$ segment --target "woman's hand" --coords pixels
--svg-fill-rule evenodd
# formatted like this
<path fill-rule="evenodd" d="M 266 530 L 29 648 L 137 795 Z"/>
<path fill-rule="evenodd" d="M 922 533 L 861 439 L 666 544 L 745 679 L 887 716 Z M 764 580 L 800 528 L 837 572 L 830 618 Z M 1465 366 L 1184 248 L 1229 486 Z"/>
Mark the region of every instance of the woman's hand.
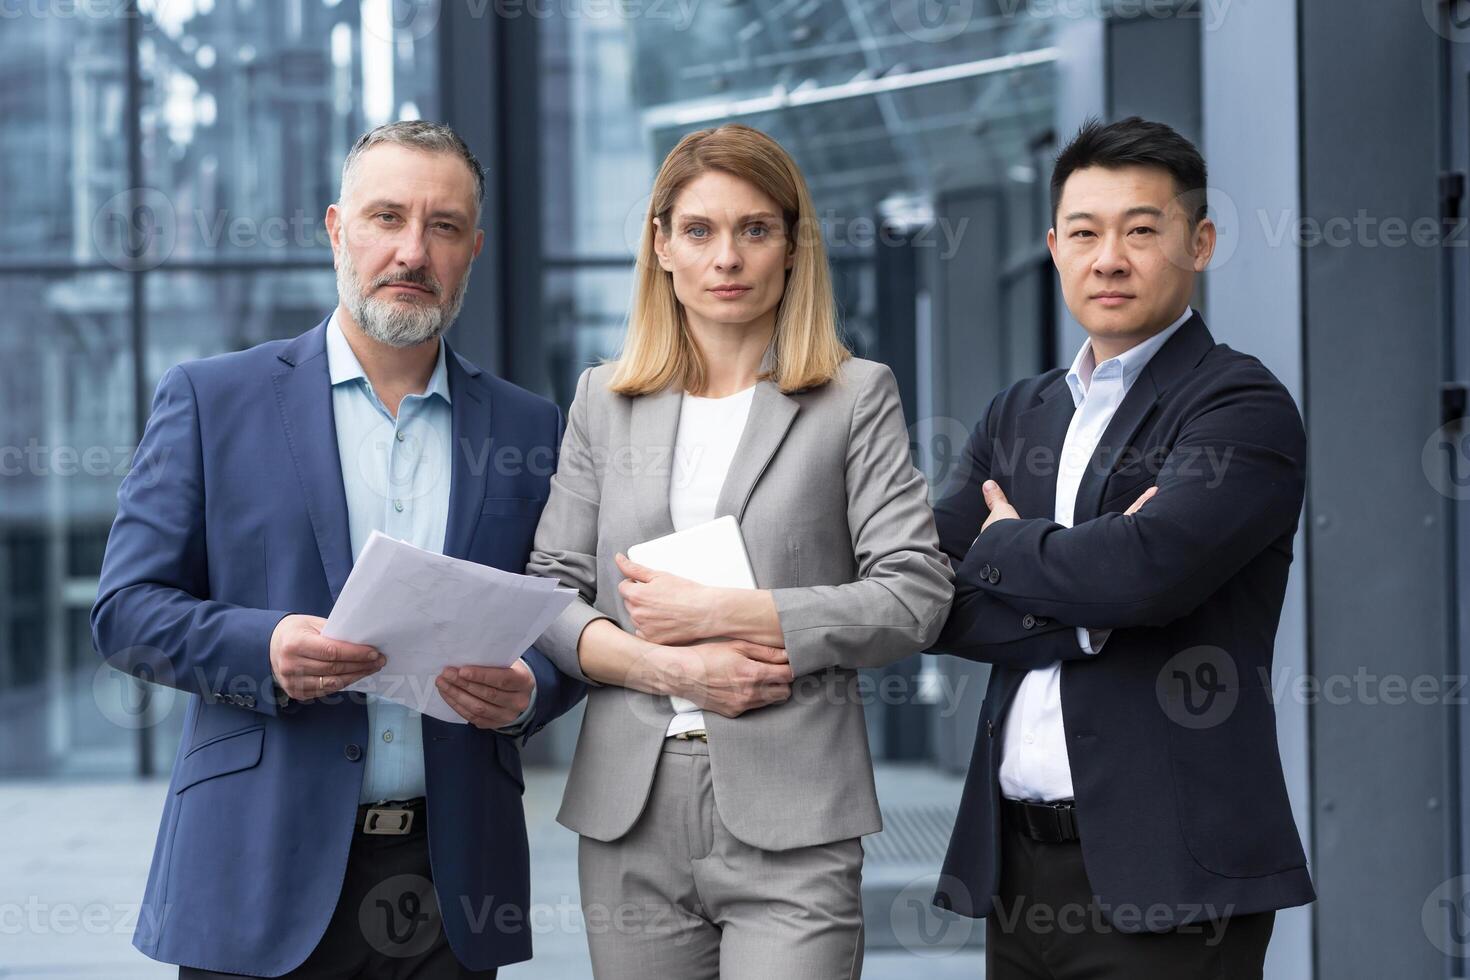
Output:
<path fill-rule="evenodd" d="M 637 637 L 656 644 L 681 645 L 721 636 L 714 618 L 715 594 L 722 591 L 673 575 L 655 571 L 633 562 L 620 552 L 615 557 L 615 563 L 626 579 L 618 585 L 619 593 L 635 627 Z"/>
<path fill-rule="evenodd" d="M 706 710 L 731 718 L 750 710 L 786 701 L 790 697 L 793 674 L 784 650 L 741 640 L 727 640 L 688 646 L 661 646 L 652 648 L 642 664 L 638 677 L 629 679 L 635 688 L 683 698 Z"/>

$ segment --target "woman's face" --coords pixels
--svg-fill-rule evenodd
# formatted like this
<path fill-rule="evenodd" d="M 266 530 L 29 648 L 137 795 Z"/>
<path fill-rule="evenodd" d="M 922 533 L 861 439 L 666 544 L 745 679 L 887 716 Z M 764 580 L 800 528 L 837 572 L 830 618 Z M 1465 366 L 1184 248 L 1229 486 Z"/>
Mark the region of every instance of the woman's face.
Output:
<path fill-rule="evenodd" d="M 774 314 L 784 292 L 786 271 L 792 267 L 794 257 L 778 204 L 750 183 L 722 171 L 708 171 L 688 183 L 675 199 L 666 228 L 660 220 L 655 245 L 661 267 L 671 273 L 675 292 L 692 326 L 774 324 Z"/>

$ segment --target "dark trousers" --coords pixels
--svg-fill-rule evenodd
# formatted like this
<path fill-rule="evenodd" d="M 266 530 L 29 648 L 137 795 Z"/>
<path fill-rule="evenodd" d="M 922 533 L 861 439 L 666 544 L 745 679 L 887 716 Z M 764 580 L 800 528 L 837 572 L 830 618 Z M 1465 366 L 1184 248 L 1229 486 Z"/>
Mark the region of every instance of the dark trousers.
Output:
<path fill-rule="evenodd" d="M 316 948 L 301 965 L 283 976 L 302 980 L 494 980 L 497 970 L 473 971 L 460 966 L 447 942 L 431 880 L 425 813 L 418 812 L 408 835 L 367 835 L 358 827 L 352 842 L 343 888 L 328 927 Z M 179 980 L 211 980 L 243 976 L 180 966 Z"/>
<path fill-rule="evenodd" d="M 1274 921 L 1274 911 L 1207 920 L 1163 933 L 1123 933 L 1103 913 L 1146 925 L 1151 909 L 1101 909 L 1087 878 L 1079 842 L 1039 842 L 1008 827 L 1003 830 L 1001 880 L 995 909 L 986 921 L 986 980 L 1084 980 L 1259 980 Z M 1152 909 L 1156 917 L 1165 909 Z"/>

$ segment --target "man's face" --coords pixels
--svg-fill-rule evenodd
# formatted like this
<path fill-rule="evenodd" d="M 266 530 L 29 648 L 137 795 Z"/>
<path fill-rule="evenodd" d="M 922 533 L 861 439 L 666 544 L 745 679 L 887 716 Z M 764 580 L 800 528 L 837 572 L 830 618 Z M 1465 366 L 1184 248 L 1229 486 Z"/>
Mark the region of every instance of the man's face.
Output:
<path fill-rule="evenodd" d="M 1182 314 L 1192 294 L 1196 275 L 1207 266 L 1215 244 L 1214 224 L 1206 218 L 1191 228 L 1189 194 L 1181 198 L 1170 173 L 1159 167 L 1133 166 L 1111 169 L 1091 167 L 1072 172 L 1064 184 L 1053 229 L 1048 232 L 1047 243 L 1058 271 L 1067 308 L 1090 335 L 1126 349 L 1165 328 Z"/>
<path fill-rule="evenodd" d="M 434 340 L 452 323 L 462 306 L 470 265 L 483 246 L 483 232 L 476 228 L 477 184 L 468 166 L 454 154 L 424 152 L 389 143 L 376 146 L 361 155 L 342 201 L 328 208 L 327 225 L 333 246 L 339 298 L 358 326 L 372 338 L 395 347 L 408 347 Z"/>

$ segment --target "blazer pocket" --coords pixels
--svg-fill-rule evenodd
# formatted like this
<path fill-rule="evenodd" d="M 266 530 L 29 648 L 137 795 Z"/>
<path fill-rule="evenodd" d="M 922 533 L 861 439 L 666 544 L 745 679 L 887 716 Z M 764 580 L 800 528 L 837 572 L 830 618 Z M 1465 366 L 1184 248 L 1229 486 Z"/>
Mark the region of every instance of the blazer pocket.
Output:
<path fill-rule="evenodd" d="M 510 516 L 539 516 L 547 498 L 497 497 L 484 498 L 481 515 Z"/>
<path fill-rule="evenodd" d="M 204 780 L 250 768 L 258 764 L 262 755 L 264 729 L 263 725 L 221 735 L 190 749 L 180 762 L 176 772 L 175 795 Z"/>
<path fill-rule="evenodd" d="M 1266 689 L 1255 685 L 1242 688 L 1225 718 L 1196 728 L 1168 720 L 1169 755 L 1181 831 L 1186 846 L 1200 867 L 1219 875 L 1236 878 L 1262 877 L 1303 866 L 1307 863 L 1294 822 L 1278 750 L 1274 706 Z"/>

